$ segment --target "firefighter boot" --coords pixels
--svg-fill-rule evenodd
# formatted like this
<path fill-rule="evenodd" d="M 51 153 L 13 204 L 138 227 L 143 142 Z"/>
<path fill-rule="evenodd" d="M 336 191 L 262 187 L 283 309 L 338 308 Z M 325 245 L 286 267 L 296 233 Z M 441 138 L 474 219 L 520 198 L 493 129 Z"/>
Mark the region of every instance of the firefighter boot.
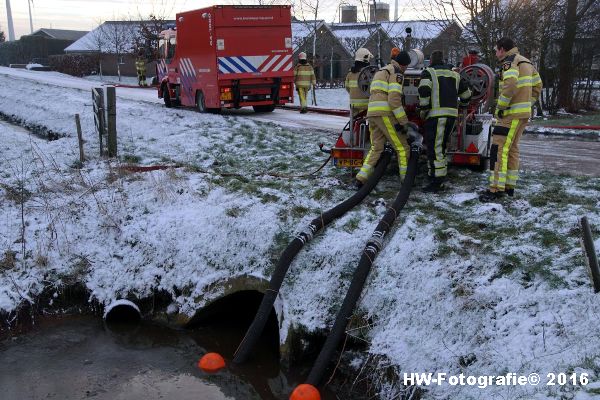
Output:
<path fill-rule="evenodd" d="M 500 199 L 504 196 L 504 192 L 493 192 L 489 190 L 487 190 L 479 196 L 479 198 L 480 202 L 485 203 L 494 202 Z"/>
<path fill-rule="evenodd" d="M 514 197 L 514 190 L 516 189 L 507 187 L 505 190 L 506 194 L 510 197 Z"/>
<path fill-rule="evenodd" d="M 430 178 L 430 182 L 429 183 L 422 191 L 426 193 L 437 193 L 445 189 L 443 182 L 444 184 L 444 182 L 443 178 Z"/>

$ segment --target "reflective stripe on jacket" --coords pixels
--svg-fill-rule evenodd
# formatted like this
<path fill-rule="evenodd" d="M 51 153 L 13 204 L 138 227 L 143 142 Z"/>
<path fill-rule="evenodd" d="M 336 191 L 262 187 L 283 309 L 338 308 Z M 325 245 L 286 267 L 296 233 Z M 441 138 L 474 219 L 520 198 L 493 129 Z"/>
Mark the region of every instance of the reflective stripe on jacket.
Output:
<path fill-rule="evenodd" d="M 306 88 L 310 88 L 310 86 L 316 84 L 316 79 L 313 68 L 310 64 L 297 64 L 294 68 L 294 83 L 297 87 Z"/>
<path fill-rule="evenodd" d="M 502 60 L 501 69 L 501 79 L 499 89 L 500 92 L 497 103 L 497 110 L 503 110 L 503 118 L 516 119 L 526 119 L 531 117 L 531 109 L 533 105 L 538 99 L 542 89 L 542 81 L 536 69 L 529 60 L 519 54 L 518 49 L 515 47 L 506 53 L 506 57 Z"/>
<path fill-rule="evenodd" d="M 376 116 L 393 116 L 399 123 L 404 124 L 408 122 L 406 114 L 402 105 L 402 89 L 403 77 L 398 63 L 392 60 L 390 64 L 380 69 L 374 76 L 370 86 L 370 95 L 368 105 L 367 117 Z"/>
<path fill-rule="evenodd" d="M 472 94 L 468 84 L 457 72 L 452 71 L 450 66 L 439 64 L 428 68 L 421 74 L 421 78 L 418 89 L 419 97 L 419 106 L 423 109 L 429 109 L 428 118 L 441 117 L 458 117 L 458 98 L 460 97 L 461 103 L 466 103 L 470 98 Z"/>
<path fill-rule="evenodd" d="M 350 107 L 357 109 L 366 110 L 369 102 L 369 95 L 364 93 L 359 89 L 358 84 L 358 77 L 361 72 L 350 72 L 346 75 L 345 85 L 345 89 L 349 94 L 350 100 Z"/>

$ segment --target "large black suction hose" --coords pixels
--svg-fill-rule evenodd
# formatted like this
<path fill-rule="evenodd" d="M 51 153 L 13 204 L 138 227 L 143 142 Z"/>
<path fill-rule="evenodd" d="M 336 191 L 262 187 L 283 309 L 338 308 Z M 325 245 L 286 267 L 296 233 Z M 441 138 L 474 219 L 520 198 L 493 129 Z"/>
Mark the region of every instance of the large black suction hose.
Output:
<path fill-rule="evenodd" d="M 239 364 L 245 361 L 261 335 L 289 267 L 294 258 L 306 243 L 310 241 L 316 233 L 331 222 L 343 215 L 361 202 L 374 188 L 384 173 L 390 161 L 392 150 L 387 147 L 367 182 L 351 197 L 314 219 L 305 230 L 297 234 L 284 251 L 279 260 L 255 317 L 242 341 L 235 352 L 233 362 Z"/>
<path fill-rule="evenodd" d="M 307 379 L 307 383 L 314 386 L 318 386 L 344 334 L 357 302 L 360 296 L 374 260 L 383 246 L 383 240 L 400 212 L 407 202 L 413 186 L 417 170 L 418 157 L 420 150 L 420 145 L 412 145 L 411 152 L 406 176 L 399 193 L 393 203 L 379 223 L 365 247 L 345 298 L 336 318 L 334 325 Z"/>

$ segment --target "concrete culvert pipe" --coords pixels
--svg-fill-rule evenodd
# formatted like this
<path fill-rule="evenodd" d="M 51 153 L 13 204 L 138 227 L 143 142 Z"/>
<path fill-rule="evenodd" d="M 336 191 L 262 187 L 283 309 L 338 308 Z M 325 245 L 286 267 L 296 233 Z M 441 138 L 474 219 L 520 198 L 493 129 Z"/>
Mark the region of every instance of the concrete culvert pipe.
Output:
<path fill-rule="evenodd" d="M 141 319 L 141 313 L 139 307 L 134 303 L 128 300 L 123 299 L 119 299 L 114 301 L 108 305 L 105 309 L 104 313 L 103 318 L 107 323 L 126 323 L 139 322 Z"/>

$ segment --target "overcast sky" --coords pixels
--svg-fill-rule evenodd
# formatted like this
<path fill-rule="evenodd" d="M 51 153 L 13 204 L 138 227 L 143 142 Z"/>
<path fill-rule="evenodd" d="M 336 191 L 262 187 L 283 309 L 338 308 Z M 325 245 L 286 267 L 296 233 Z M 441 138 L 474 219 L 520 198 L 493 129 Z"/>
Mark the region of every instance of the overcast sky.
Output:
<path fill-rule="evenodd" d="M 201 8 L 217 4 L 258 4 L 257 0 L 223 0 L 219 1 L 209 0 L 66 0 L 33 0 L 32 10 L 34 30 L 45 28 L 84 30 L 91 30 L 101 22 L 108 19 L 137 18 L 148 15 L 154 11 L 158 14 L 173 18 L 177 12 Z M 10 0 L 16 37 L 30 33 L 27 0 Z M 322 11 L 320 17 L 330 21 L 338 20 L 338 10 L 341 0 L 320 0 Z M 423 19 L 411 6 L 414 0 L 398 0 L 401 19 Z M 0 0 L 1 17 L 0 22 L 0 30 L 4 30 L 8 39 L 5 0 Z M 390 5 L 390 17 L 394 16 L 394 0 L 387 0 Z M 347 0 L 343 3 L 358 5 L 361 0 Z M 368 0 L 362 0 L 363 4 Z"/>

